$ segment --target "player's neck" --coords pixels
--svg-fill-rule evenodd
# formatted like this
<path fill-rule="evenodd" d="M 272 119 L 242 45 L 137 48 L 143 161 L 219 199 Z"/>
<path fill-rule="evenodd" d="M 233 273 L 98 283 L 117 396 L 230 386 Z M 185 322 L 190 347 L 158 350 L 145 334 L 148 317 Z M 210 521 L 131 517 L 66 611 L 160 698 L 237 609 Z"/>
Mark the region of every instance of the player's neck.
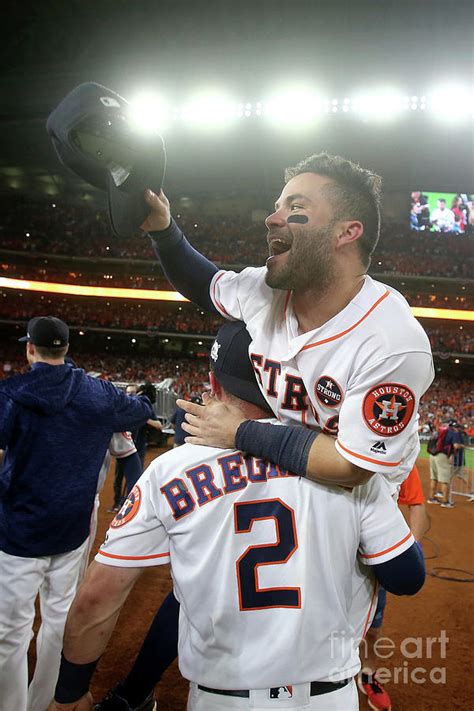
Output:
<path fill-rule="evenodd" d="M 300 333 L 305 333 L 323 325 L 340 312 L 348 305 L 361 289 L 364 283 L 364 275 L 358 274 L 344 280 L 339 280 L 330 285 L 322 292 L 317 289 L 301 292 L 293 291 L 293 309 L 298 322 Z"/>

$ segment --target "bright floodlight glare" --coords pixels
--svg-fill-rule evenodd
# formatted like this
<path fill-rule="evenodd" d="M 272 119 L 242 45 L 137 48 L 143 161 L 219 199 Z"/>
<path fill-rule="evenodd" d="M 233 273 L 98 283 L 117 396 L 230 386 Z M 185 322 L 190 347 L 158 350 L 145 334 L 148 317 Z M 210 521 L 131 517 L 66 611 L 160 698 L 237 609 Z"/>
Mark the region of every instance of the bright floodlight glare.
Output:
<path fill-rule="evenodd" d="M 209 92 L 198 94 L 183 107 L 181 114 L 183 120 L 188 123 L 205 127 L 215 127 L 228 125 L 237 118 L 239 111 L 239 106 L 238 102 L 223 94 Z M 249 111 L 248 104 L 241 105 L 241 112 Z"/>
<path fill-rule="evenodd" d="M 399 92 L 388 89 L 372 92 L 357 97 L 355 110 L 368 120 L 382 121 L 394 119 L 402 112 L 404 104 L 403 96 Z"/>
<path fill-rule="evenodd" d="M 290 126 L 299 126 L 313 122 L 317 116 L 321 113 L 322 107 L 322 102 L 314 93 L 302 90 L 300 91 L 294 91 L 282 92 L 274 95 L 264 102 L 264 113 L 267 118 L 274 123 Z"/>
<path fill-rule="evenodd" d="M 455 123 L 466 119 L 474 110 L 474 92 L 468 90 L 465 86 L 457 85 L 444 85 L 435 89 L 427 95 L 426 102 L 428 110 L 439 119 L 446 122 Z"/>
<path fill-rule="evenodd" d="M 160 132 L 168 124 L 170 112 L 162 99 L 152 92 L 147 92 L 136 96 L 130 103 L 129 117 L 132 123 L 137 130 L 146 133 Z"/>

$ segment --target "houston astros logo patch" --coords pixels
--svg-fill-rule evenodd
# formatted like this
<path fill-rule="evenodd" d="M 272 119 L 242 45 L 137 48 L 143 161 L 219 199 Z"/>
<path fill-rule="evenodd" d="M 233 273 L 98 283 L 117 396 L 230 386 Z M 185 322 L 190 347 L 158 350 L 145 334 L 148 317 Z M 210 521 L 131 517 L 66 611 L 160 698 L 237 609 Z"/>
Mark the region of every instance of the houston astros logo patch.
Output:
<path fill-rule="evenodd" d="M 141 492 L 139 486 L 135 485 L 129 494 L 121 509 L 111 523 L 111 527 L 118 528 L 127 523 L 134 518 L 140 508 L 141 498 Z"/>
<path fill-rule="evenodd" d="M 415 405 L 415 398 L 411 390 L 402 384 L 394 383 L 383 383 L 369 390 L 364 399 L 362 409 L 365 422 L 372 431 L 382 436 L 395 436 L 405 429 L 413 414 Z"/>
<path fill-rule="evenodd" d="M 320 403 L 327 407 L 336 407 L 342 403 L 343 397 L 342 389 L 334 379 L 327 375 L 323 375 L 318 380 L 314 389 L 316 398 L 318 399 Z"/>

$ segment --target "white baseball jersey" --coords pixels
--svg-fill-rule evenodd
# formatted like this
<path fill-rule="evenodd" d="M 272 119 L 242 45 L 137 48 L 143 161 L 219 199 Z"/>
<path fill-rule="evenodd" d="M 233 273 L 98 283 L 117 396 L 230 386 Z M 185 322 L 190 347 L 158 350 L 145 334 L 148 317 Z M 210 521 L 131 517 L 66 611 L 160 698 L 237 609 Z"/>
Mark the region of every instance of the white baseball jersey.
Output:
<path fill-rule="evenodd" d="M 358 645 L 371 621 L 376 603 L 376 584 L 368 566 L 392 559 L 414 544 L 412 533 L 379 476 L 351 492 L 337 487 L 326 487 L 289 474 L 274 465 L 238 452 L 185 444 L 155 459 L 144 473 L 115 518 L 95 559 L 100 563 L 122 567 L 151 566 L 170 562 L 175 594 L 181 605 L 179 625 L 179 667 L 185 678 L 212 688 L 253 689 L 323 680 L 338 680 L 353 676 L 360 668 Z"/>
<path fill-rule="evenodd" d="M 226 318 L 243 320 L 252 339 L 249 352 L 262 391 L 273 411 L 282 422 L 302 424 L 337 436 L 336 447 L 341 455 L 358 466 L 385 475 L 395 490 L 414 466 L 419 450 L 417 430 L 419 400 L 433 380 L 434 372 L 429 341 L 423 329 L 413 316 L 404 297 L 396 291 L 366 276 L 364 285 L 354 299 L 339 313 L 319 328 L 300 335 L 292 306 L 291 292 L 272 289 L 265 285 L 265 268 L 245 268 L 242 272 L 219 271 L 211 283 L 211 297 L 216 307 Z"/>

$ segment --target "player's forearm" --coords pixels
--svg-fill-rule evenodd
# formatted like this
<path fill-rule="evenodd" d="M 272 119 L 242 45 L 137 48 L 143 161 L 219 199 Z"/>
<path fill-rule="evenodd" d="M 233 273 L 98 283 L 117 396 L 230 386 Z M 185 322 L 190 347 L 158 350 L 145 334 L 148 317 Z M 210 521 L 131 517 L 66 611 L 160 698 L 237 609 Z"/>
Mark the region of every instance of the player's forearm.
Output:
<path fill-rule="evenodd" d="M 55 700 L 60 703 L 69 704 L 79 700 L 87 693 L 96 664 L 106 647 L 114 628 L 121 609 L 141 570 L 134 568 L 118 568 L 102 565 L 93 561 L 89 567 L 84 580 L 71 606 L 66 623 L 63 646 L 63 654 L 55 694 Z"/>
<path fill-rule="evenodd" d="M 95 660 L 102 654 L 112 633 L 119 613 L 128 595 L 143 569 L 133 568 L 121 568 L 103 565 L 93 561 L 88 569 L 84 580 L 71 606 L 66 623 L 64 642 L 64 656 L 71 662 L 82 664 Z"/>
<path fill-rule="evenodd" d="M 219 313 L 214 306 L 209 294 L 209 289 L 213 276 L 218 270 L 217 266 L 197 251 L 188 241 L 176 223 L 173 220 L 168 228 L 160 232 L 154 232 L 150 234 L 155 252 L 162 266 L 166 276 L 173 286 L 188 299 L 208 311 Z"/>
<path fill-rule="evenodd" d="M 94 590 L 94 582 L 86 580 L 84 584 L 79 590 L 69 612 L 66 625 L 63 646 L 63 653 L 67 660 L 76 664 L 86 664 L 99 658 L 104 651 L 112 634 L 121 609 L 129 591 L 128 587 L 121 593 L 108 595 L 106 590 L 101 586 L 98 590 Z"/>
<path fill-rule="evenodd" d="M 409 526 L 416 541 L 420 541 L 428 529 L 429 525 L 426 509 L 424 504 L 418 504 L 409 506 Z"/>
<path fill-rule="evenodd" d="M 333 437 L 321 433 L 314 441 L 310 449 L 306 471 L 306 477 L 319 483 L 343 486 L 352 488 L 367 482 L 373 474 L 373 472 L 358 467 L 340 455 L 335 446 L 335 441 Z"/>
<path fill-rule="evenodd" d="M 235 443 L 238 449 L 273 462 L 294 474 L 306 477 L 320 483 L 352 487 L 365 483 L 373 473 L 360 469 L 341 456 L 336 450 L 333 437 L 304 428 L 295 426 L 280 426 L 248 420 L 239 424 L 235 438 Z"/>

